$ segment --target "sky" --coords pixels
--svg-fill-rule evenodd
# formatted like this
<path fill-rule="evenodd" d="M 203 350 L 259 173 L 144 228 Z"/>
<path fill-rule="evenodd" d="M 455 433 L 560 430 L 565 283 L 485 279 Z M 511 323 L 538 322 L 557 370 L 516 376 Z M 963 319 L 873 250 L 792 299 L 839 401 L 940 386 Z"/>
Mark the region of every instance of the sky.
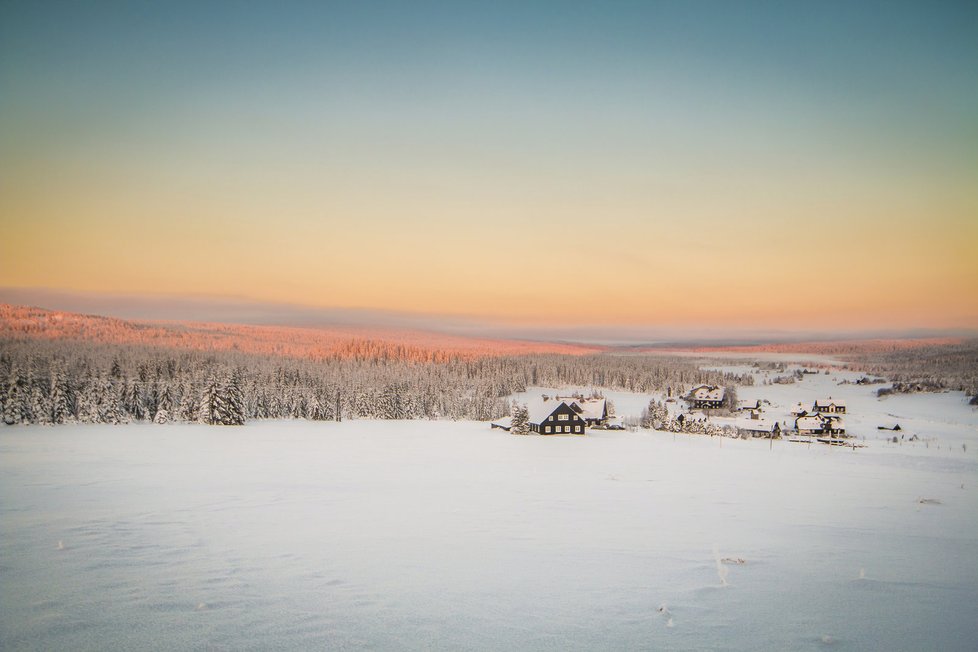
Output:
<path fill-rule="evenodd" d="M 978 6 L 974 3 L 580 2 L 275 2 L 6 2 L 0 4 L 0 285 L 22 296 L 129 297 L 138 305 L 226 301 L 543 327 L 576 327 L 828 331 L 978 328 Z"/>

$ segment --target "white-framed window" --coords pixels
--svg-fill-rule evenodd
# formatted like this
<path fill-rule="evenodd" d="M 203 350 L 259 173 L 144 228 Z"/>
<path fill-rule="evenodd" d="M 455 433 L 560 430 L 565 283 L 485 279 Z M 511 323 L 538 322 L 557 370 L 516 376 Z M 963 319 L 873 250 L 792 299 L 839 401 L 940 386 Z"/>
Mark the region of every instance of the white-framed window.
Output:
<path fill-rule="evenodd" d="M 576 426 L 574 429 L 575 434 L 576 433 L 580 433 L 581 432 L 581 428 L 580 426 Z"/>
<path fill-rule="evenodd" d="M 562 414 L 558 415 L 558 420 L 562 421 L 566 421 L 569 419 L 569 415 L 567 414 Z"/>
<path fill-rule="evenodd" d="M 551 431 L 551 426 L 545 426 L 545 433 L 548 433 L 548 435 Z"/>

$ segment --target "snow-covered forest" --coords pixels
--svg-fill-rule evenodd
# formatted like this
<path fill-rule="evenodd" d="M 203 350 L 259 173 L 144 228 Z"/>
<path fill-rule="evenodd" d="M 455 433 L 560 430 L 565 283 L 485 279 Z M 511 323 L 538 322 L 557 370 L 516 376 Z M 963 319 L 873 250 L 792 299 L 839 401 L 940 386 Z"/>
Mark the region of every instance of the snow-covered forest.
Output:
<path fill-rule="evenodd" d="M 752 376 L 701 370 L 690 360 L 659 356 L 639 356 L 536 354 L 420 361 L 387 356 L 338 356 L 315 361 L 228 351 L 207 353 L 145 346 L 129 346 L 45 340 L 0 341 L 0 405 L 4 423 L 122 423 L 134 421 L 240 424 L 246 420 L 290 418 L 315 420 L 444 418 L 486 420 L 510 413 L 506 397 L 529 386 L 589 386 L 640 392 L 682 392 L 694 384 L 752 383 Z"/>
<path fill-rule="evenodd" d="M 937 391 L 950 390 L 963 391 L 973 398 L 978 397 L 978 340 L 971 339 L 963 341 L 917 347 L 900 351 L 892 351 L 858 356 L 852 367 L 893 380 L 893 388 L 888 388 L 886 392 L 912 393 L 922 391 Z"/>

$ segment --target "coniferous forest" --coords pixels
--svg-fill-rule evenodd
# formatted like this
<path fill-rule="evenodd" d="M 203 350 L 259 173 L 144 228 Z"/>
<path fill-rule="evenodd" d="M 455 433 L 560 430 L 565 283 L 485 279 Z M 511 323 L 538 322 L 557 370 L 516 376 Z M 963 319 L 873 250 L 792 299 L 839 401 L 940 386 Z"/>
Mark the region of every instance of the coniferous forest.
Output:
<path fill-rule="evenodd" d="M 492 419 L 509 413 L 508 396 L 532 386 L 554 387 L 571 386 L 597 387 L 647 393 L 683 390 L 698 383 L 733 384 L 752 381 L 750 377 L 696 369 L 693 363 L 677 357 L 647 356 L 535 354 L 474 357 L 452 356 L 427 362 L 384 355 L 341 356 L 312 360 L 229 351 L 215 352 L 185 351 L 147 346 L 103 344 L 53 340 L 0 341 L 0 408 L 4 424 L 117 423 L 148 421 L 157 423 L 180 422 L 233 425 L 257 419 Z M 384 350 L 366 345 L 363 351 Z"/>

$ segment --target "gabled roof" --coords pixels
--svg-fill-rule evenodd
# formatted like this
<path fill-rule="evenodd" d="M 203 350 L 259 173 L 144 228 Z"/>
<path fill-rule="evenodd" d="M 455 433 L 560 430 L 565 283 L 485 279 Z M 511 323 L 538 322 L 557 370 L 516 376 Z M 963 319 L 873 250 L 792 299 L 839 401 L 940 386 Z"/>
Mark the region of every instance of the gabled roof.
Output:
<path fill-rule="evenodd" d="M 739 410 L 752 409 L 761 409 L 760 399 L 756 399 L 752 401 L 748 400 L 743 400 L 739 401 L 737 407 Z"/>
<path fill-rule="evenodd" d="M 725 394 L 725 391 L 723 387 L 705 385 L 701 385 L 693 389 L 690 393 L 690 397 L 695 400 L 708 401 L 722 401 Z"/>
<path fill-rule="evenodd" d="M 606 406 L 606 399 L 603 398 L 599 399 L 593 399 L 577 400 L 575 403 L 581 407 L 581 412 L 578 412 L 582 418 L 599 420 L 605 418 Z"/>
<path fill-rule="evenodd" d="M 834 405 L 838 407 L 846 407 L 846 402 L 842 399 L 834 399 L 831 398 L 827 399 L 817 399 L 814 404 L 813 408 L 816 409 L 820 407 L 826 407 L 824 406 Z"/>
<path fill-rule="evenodd" d="M 824 421 L 819 415 L 808 415 L 797 418 L 795 424 L 797 429 L 814 430 L 823 428 Z"/>
<path fill-rule="evenodd" d="M 591 398 L 565 397 L 557 396 L 556 400 L 562 401 L 571 407 L 580 417 L 585 419 L 600 420 L 605 418 L 606 414 L 606 406 L 607 402 L 605 398 Z"/>
<path fill-rule="evenodd" d="M 840 417 L 832 415 L 826 415 L 814 414 L 797 418 L 795 423 L 797 429 L 819 429 L 830 428 L 834 430 L 845 430 L 845 421 Z"/>
<path fill-rule="evenodd" d="M 574 412 L 566 400 L 539 398 L 530 400 L 527 404 L 530 423 L 539 424 L 545 420 L 562 405 Z"/>
<path fill-rule="evenodd" d="M 777 420 L 766 418 L 755 419 L 747 418 L 738 418 L 735 423 L 737 428 L 748 431 L 767 432 L 772 432 L 775 427 L 779 425 Z"/>

